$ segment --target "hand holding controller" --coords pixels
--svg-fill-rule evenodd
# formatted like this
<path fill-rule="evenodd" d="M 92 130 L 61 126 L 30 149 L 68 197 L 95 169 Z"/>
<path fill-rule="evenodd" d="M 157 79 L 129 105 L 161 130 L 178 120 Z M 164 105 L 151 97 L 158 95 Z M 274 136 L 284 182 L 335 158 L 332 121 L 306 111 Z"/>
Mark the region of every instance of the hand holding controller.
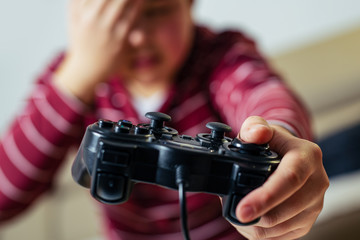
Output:
<path fill-rule="evenodd" d="M 146 113 L 146 117 L 150 119 L 150 123 L 134 125 L 129 121 L 123 120 L 116 122 L 105 120 L 100 120 L 88 127 L 72 167 L 72 173 L 74 180 L 83 186 L 89 188 L 92 196 L 103 203 L 112 204 L 117 204 L 127 201 L 131 193 L 133 183 L 140 182 L 159 185 L 168 188 L 178 190 L 180 182 L 185 191 L 196 192 L 202 192 L 219 195 L 223 198 L 223 214 L 226 219 L 237 225 L 255 224 L 259 219 L 248 223 L 242 223 L 236 218 L 235 209 L 240 200 L 247 194 L 264 183 L 268 177 L 276 168 L 280 162 L 280 157 L 269 149 L 268 145 L 258 145 L 245 143 L 237 138 L 232 139 L 224 135 L 232 129 L 223 123 L 211 122 L 206 125 L 212 133 L 199 133 L 195 138 L 185 135 L 179 135 L 175 129 L 165 126 L 165 122 L 170 121 L 171 117 L 165 114 L 157 112 Z"/>

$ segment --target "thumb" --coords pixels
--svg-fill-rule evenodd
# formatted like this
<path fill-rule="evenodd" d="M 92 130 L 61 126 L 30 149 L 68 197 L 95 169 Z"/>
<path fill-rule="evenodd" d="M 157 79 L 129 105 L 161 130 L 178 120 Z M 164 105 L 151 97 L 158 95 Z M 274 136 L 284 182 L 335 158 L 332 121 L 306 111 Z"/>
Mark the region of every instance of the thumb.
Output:
<path fill-rule="evenodd" d="M 272 139 L 273 135 L 273 130 L 267 122 L 267 121 L 260 117 L 256 116 L 251 116 L 246 119 L 243 124 L 237 137 L 244 141 L 250 143 L 259 144 L 263 144 L 267 143 Z"/>

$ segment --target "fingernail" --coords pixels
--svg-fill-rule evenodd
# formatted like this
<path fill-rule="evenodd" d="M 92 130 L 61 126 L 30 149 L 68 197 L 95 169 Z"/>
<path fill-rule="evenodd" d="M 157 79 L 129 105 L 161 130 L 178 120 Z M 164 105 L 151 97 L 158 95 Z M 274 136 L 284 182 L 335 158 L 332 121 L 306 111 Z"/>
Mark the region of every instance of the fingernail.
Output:
<path fill-rule="evenodd" d="M 250 206 L 246 206 L 242 208 L 240 212 L 241 220 L 247 222 L 253 220 L 253 219 L 255 215 L 254 209 Z"/>

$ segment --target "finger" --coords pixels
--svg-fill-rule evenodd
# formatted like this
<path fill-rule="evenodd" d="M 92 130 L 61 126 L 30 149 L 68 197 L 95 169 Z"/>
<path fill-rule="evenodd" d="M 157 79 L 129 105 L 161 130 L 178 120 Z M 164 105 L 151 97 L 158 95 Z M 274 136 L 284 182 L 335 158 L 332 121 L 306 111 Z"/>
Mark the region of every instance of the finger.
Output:
<path fill-rule="evenodd" d="M 314 219 L 313 215 L 314 215 L 312 211 L 305 211 L 282 223 L 274 227 L 270 228 L 266 228 L 258 226 L 254 226 L 238 227 L 239 232 L 249 239 L 287 239 L 285 240 L 291 239 L 295 239 L 300 237 L 304 235 L 309 231 L 315 220 L 308 221 L 310 219 Z"/>
<path fill-rule="evenodd" d="M 318 214 L 322 208 L 323 200 L 323 194 L 324 190 L 319 191 L 319 189 L 314 187 L 318 179 L 314 180 L 310 179 L 312 180 L 307 181 L 305 185 L 298 191 L 293 195 L 282 203 L 271 210 L 261 217 L 260 221 L 255 225 L 262 227 L 269 228 L 273 227 L 290 219 L 299 214 L 308 208 L 313 208 Z"/>
<path fill-rule="evenodd" d="M 140 6 L 144 4 L 142 3 L 145 1 L 139 0 L 111 0 L 111 4 L 107 10 L 107 17 L 106 21 L 108 25 L 109 25 L 111 30 L 116 32 L 119 27 L 123 29 L 128 30 L 133 23 L 135 19 L 135 16 L 138 16 L 140 11 Z"/>
<path fill-rule="evenodd" d="M 68 4 L 70 15 L 70 16 L 75 17 L 73 16 L 78 16 L 79 12 L 79 11 L 83 6 L 85 4 L 86 0 L 73 0 L 69 1 L 69 6 Z"/>
<path fill-rule="evenodd" d="M 254 190 L 242 199 L 238 205 L 236 211 L 237 217 L 241 220 L 239 221 L 247 222 L 251 221 L 267 212 L 287 199 L 302 187 L 310 175 L 306 162 L 307 161 L 297 160 L 301 157 L 297 151 L 291 151 L 284 156 L 277 169 L 262 186 Z"/>
<path fill-rule="evenodd" d="M 108 2 L 107 0 L 74 0 L 72 1 L 76 6 L 77 4 L 78 9 L 84 11 L 84 10 L 89 12 L 92 14 L 97 14 Z"/>
<path fill-rule="evenodd" d="M 80 7 L 84 6 L 88 4 L 89 4 L 89 2 L 93 1 L 91 0 L 74 0 L 70 1 L 74 4 L 75 4 Z"/>
<path fill-rule="evenodd" d="M 246 142 L 258 144 L 263 144 L 269 142 L 272 138 L 273 134 L 273 130 L 270 126 L 263 118 L 255 116 L 251 116 L 245 120 L 242 126 L 238 137 Z"/>
<path fill-rule="evenodd" d="M 89 9 L 89 13 L 98 18 L 102 16 L 104 10 L 109 4 L 110 1 L 108 0 L 88 0 L 89 2 L 86 7 Z"/>
<path fill-rule="evenodd" d="M 138 0 L 137 0 L 130 6 L 128 11 L 127 11 L 125 16 L 124 16 L 123 20 L 125 24 L 121 25 L 119 24 L 117 25 L 115 30 L 116 32 L 119 36 L 123 36 L 127 34 L 130 30 L 136 23 L 137 20 L 136 20 L 141 13 L 144 3 L 144 1 Z"/>
<path fill-rule="evenodd" d="M 290 219 L 274 227 L 270 228 L 263 228 L 264 239 L 282 240 L 295 239 L 299 238 L 305 235 L 311 228 L 316 219 L 317 214 L 309 209 L 310 210 L 304 211 Z"/>
<path fill-rule="evenodd" d="M 106 26 L 108 26 L 112 29 L 117 22 L 119 17 L 124 14 L 125 8 L 129 3 L 129 0 L 106 0 L 108 1 L 108 5 L 104 11 L 103 22 Z"/>

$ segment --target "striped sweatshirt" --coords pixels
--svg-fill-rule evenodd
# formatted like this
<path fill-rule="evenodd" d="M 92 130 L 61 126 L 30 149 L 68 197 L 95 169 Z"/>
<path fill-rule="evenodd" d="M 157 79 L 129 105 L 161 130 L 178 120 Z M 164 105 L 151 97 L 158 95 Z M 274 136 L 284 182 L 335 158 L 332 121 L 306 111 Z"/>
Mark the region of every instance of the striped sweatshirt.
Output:
<path fill-rule="evenodd" d="M 311 130 L 307 112 L 296 96 L 266 62 L 257 50 L 254 42 L 242 33 L 233 31 L 215 33 L 203 27 L 196 27 L 194 41 L 190 54 L 177 75 L 173 85 L 166 94 L 166 99 L 160 108 L 152 110 L 163 112 L 172 116 L 172 121 L 167 125 L 176 129 L 181 133 L 194 136 L 201 132 L 208 132 L 205 126 L 206 122 L 215 121 L 224 122 L 232 127 L 233 131 L 229 136 L 235 138 L 245 118 L 253 115 L 260 116 L 274 124 L 280 124 L 302 138 L 311 139 Z M 132 104 L 131 97 L 122 84 L 121 78 L 112 78 L 108 81 L 97 85 L 93 107 L 85 106 L 74 97 L 63 94 L 53 85 L 54 73 L 65 55 L 60 53 L 38 78 L 23 110 L 16 116 L 11 125 L 1 138 L 0 147 L 0 223 L 16 216 L 30 206 L 42 194 L 51 188 L 53 180 L 69 149 L 79 145 L 87 125 L 91 124 L 101 118 L 113 120 L 127 119 L 136 124 L 144 121 L 143 116 L 139 116 Z M 183 239 L 180 228 L 180 215 L 177 191 L 167 189 L 153 185 L 141 183 L 135 185 L 128 202 L 118 205 L 107 205 L 99 203 L 106 233 L 108 239 L 115 240 L 131 239 L 136 240 L 148 239 L 152 240 Z M 222 217 L 221 206 L 218 196 L 202 193 L 187 193 L 188 221 L 191 237 L 198 240 L 223 239 L 245 239 Z"/>

